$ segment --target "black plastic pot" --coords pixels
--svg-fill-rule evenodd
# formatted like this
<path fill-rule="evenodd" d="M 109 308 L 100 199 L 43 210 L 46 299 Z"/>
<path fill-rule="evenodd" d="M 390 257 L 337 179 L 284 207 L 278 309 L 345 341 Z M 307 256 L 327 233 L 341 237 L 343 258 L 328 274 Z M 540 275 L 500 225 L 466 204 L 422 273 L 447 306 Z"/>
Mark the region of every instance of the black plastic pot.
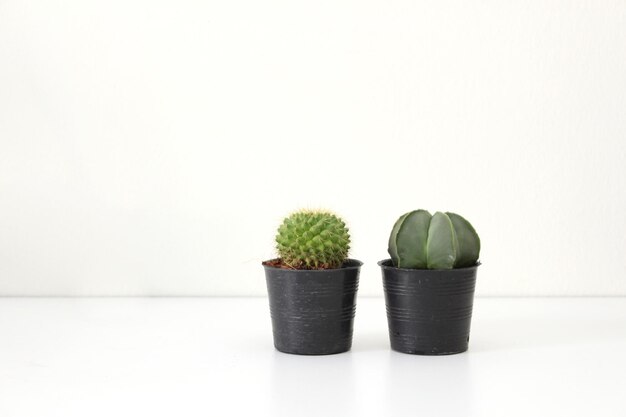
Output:
<path fill-rule="evenodd" d="M 342 268 L 329 270 L 294 270 L 284 269 L 264 264 L 272 321 L 274 344 L 277 350 L 287 353 L 306 355 L 321 355 L 338 353 L 350 350 L 352 343 L 353 328 L 360 269 L 362 262 L 350 259 L 345 262 Z"/>
<path fill-rule="evenodd" d="M 393 267 L 391 259 L 379 261 L 382 271 L 391 348 L 399 352 L 424 355 L 443 355 L 461 353 L 468 349 L 477 268 L 479 264 L 471 267 L 445 270 L 407 269 Z"/>

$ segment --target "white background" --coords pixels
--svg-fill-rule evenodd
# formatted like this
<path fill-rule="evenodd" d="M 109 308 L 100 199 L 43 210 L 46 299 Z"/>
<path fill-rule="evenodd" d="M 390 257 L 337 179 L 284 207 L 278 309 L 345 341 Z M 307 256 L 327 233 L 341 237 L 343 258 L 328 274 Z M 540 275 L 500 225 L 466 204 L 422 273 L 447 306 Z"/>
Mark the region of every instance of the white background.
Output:
<path fill-rule="evenodd" d="M 478 295 L 626 295 L 626 3 L 621 1 L 323 1 L 319 2 L 267 1 L 0 1 L 0 295 L 262 295 L 266 290 L 260 261 L 273 256 L 273 234 L 282 217 L 298 207 L 331 208 L 344 217 L 352 229 L 354 257 L 364 260 L 360 294 L 383 294 L 376 262 L 385 257 L 389 230 L 399 215 L 414 208 L 455 211 L 472 221 L 483 241 Z"/>
<path fill-rule="evenodd" d="M 446 356 L 409 355 L 389 350 L 384 300 L 378 296 L 358 299 L 352 351 L 344 354 L 321 356 L 286 355 L 273 349 L 267 301 L 263 298 L 4 298 L 0 300 L 0 416 L 5 417 L 137 417 L 206 416 L 305 417 L 335 416 L 348 417 L 407 417 L 426 416 L 449 417 L 623 417 L 626 413 L 623 378 L 626 371 L 626 298 L 479 298 L 475 300 L 469 352 Z"/>

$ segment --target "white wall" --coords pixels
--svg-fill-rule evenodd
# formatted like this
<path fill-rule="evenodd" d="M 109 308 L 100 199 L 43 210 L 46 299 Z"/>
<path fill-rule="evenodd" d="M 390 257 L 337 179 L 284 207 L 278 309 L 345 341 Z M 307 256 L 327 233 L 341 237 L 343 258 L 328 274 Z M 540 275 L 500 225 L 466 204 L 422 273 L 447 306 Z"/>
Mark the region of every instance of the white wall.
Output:
<path fill-rule="evenodd" d="M 283 215 L 301 206 L 332 208 L 347 219 L 353 233 L 353 256 L 365 261 L 360 294 L 382 294 L 377 261 L 385 257 L 388 233 L 399 214 L 414 208 L 457 211 L 473 222 L 483 240 L 478 292 L 483 295 L 626 295 L 626 1 L 337 1 L 307 2 L 281 1 L 7 1 L 0 1 L 0 295 L 261 295 L 266 291 L 260 261 L 273 255 L 273 234 Z"/>

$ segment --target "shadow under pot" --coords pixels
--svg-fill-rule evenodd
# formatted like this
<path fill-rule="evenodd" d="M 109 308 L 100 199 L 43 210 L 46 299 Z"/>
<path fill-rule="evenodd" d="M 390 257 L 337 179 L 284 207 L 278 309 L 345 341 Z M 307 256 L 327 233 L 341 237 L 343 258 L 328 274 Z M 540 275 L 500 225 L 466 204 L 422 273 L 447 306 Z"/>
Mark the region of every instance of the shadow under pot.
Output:
<path fill-rule="evenodd" d="M 341 268 L 324 270 L 300 270 L 280 268 L 264 263 L 272 323 L 274 344 L 276 349 L 286 353 L 306 355 L 322 355 L 339 353 L 349 351 L 352 345 L 353 327 L 361 261 L 348 259 Z"/>
<path fill-rule="evenodd" d="M 468 349 L 477 268 L 480 264 L 470 267 L 444 270 L 408 269 L 394 267 L 390 258 L 379 262 L 382 272 L 391 348 L 396 351 L 412 354 L 427 355 L 444 355 L 460 353 Z"/>

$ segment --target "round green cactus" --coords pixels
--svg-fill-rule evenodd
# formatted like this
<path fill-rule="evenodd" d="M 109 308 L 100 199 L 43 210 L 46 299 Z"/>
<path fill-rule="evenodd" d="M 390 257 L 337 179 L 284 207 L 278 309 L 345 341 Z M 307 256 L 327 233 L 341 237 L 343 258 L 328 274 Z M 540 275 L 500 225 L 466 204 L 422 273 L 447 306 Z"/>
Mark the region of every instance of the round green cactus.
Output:
<path fill-rule="evenodd" d="M 298 269 L 330 269 L 339 268 L 347 258 L 350 242 L 348 229 L 343 221 L 335 215 L 328 212 L 303 210 L 292 214 L 285 219 L 279 228 L 276 238 L 277 251 L 284 265 Z"/>
<path fill-rule="evenodd" d="M 470 223 L 460 215 L 448 212 L 444 213 L 438 212 L 433 215 L 424 210 L 415 210 L 401 216 L 395 223 L 390 236 L 388 250 L 393 262 L 396 267 L 415 269 L 447 269 L 468 267 L 475 265 L 479 257 L 480 247 L 480 238 Z"/>

